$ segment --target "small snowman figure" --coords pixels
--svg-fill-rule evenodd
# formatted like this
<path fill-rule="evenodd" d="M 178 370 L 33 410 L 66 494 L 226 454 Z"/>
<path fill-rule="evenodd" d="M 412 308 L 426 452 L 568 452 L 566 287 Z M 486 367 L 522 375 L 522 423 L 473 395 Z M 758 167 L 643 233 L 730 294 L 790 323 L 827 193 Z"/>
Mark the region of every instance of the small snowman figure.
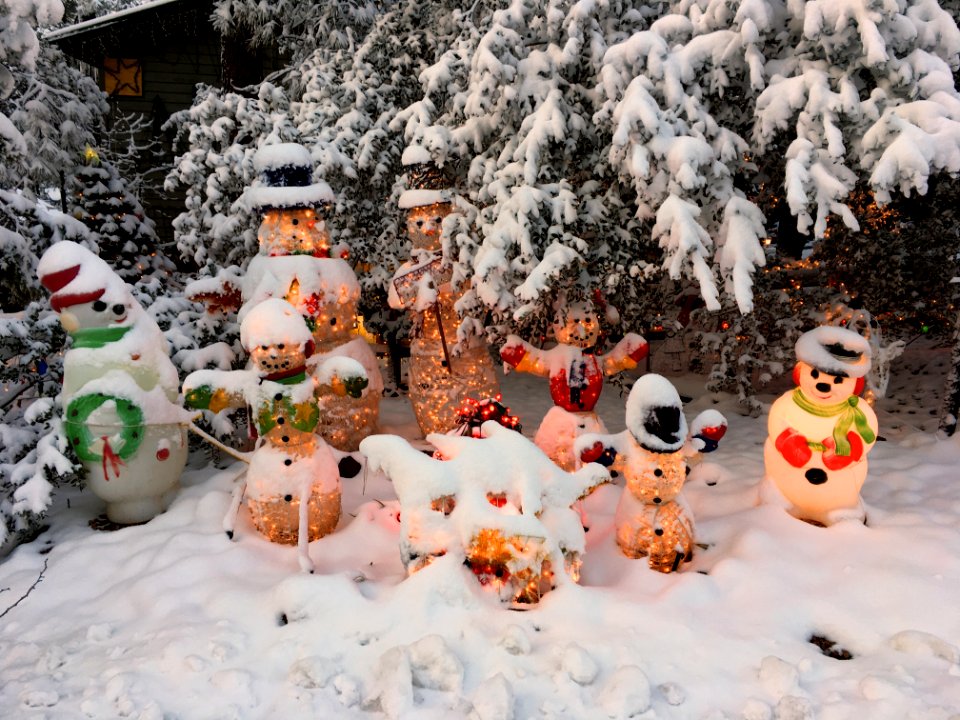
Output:
<path fill-rule="evenodd" d="M 615 517 L 617 543 L 624 555 L 631 558 L 647 557 L 650 567 L 661 572 L 671 572 L 692 559 L 695 530 L 693 516 L 681 492 L 688 473 L 685 457 L 692 452 L 709 452 L 716 448 L 726 429 L 726 421 L 715 411 L 705 411 L 709 425 L 698 416 L 693 425 L 700 428 L 699 433 L 688 440 L 688 429 L 679 395 L 673 385 L 664 377 L 648 373 L 637 380 L 628 397 L 626 407 L 626 430 L 616 435 L 585 434 L 576 441 L 575 447 L 583 462 L 598 462 L 622 473 L 626 479 L 626 487 L 620 498 Z"/>
<path fill-rule="evenodd" d="M 584 433 L 606 433 L 606 428 L 594 410 L 606 377 L 634 367 L 649 354 L 649 346 L 642 336 L 629 332 L 609 353 L 602 355 L 594 352 L 600 333 L 599 317 L 592 302 L 580 301 L 562 305 L 552 329 L 558 345 L 546 350 L 539 349 L 515 335 L 510 335 L 500 351 L 501 360 L 519 371 L 549 378 L 549 386 L 554 405 L 544 418 L 533 440 L 560 468 L 571 471 L 578 467 L 577 457 L 572 448 L 575 439 Z"/>
<path fill-rule="evenodd" d="M 175 493 L 187 457 L 186 426 L 189 417 L 178 403 L 178 377 L 161 330 L 133 296 L 128 285 L 101 258 L 75 242 L 61 241 L 47 249 L 37 267 L 41 283 L 52 293 L 50 303 L 73 342 L 65 356 L 62 399 L 65 408 L 64 427 L 67 438 L 85 468 L 87 486 L 107 503 L 107 518 L 120 525 L 146 522 L 165 509 Z"/>
<path fill-rule="evenodd" d="M 313 350 L 313 337 L 301 314 L 287 301 L 272 298 L 252 307 L 241 324 L 241 343 L 251 356 L 252 369 L 235 371 L 203 370 L 189 374 L 183 385 L 188 407 L 218 412 L 228 407 L 250 406 L 259 437 L 249 462 L 246 482 L 247 504 L 256 528 L 274 543 L 298 544 L 300 568 L 307 573 L 314 570 L 307 551 L 308 543 L 332 532 L 341 518 L 341 493 L 338 465 L 328 444 L 316 432 L 320 417 L 319 399 L 327 392 L 359 398 L 368 381 L 362 365 L 348 357 L 331 357 L 314 368 L 307 367 Z M 232 525 L 226 531 L 232 538 Z"/>
<path fill-rule="evenodd" d="M 866 520 L 860 492 L 867 474 L 867 455 L 877 439 L 878 421 L 871 407 L 859 398 L 871 367 L 871 349 L 869 341 L 854 331 L 839 327 L 823 326 L 803 334 L 794 346 L 798 362 L 793 371 L 794 389 L 784 394 L 772 405 L 768 418 L 768 436 L 764 450 L 766 476 L 761 488 L 761 500 L 783 506 L 794 516 L 812 523 L 827 526 L 844 519 Z"/>

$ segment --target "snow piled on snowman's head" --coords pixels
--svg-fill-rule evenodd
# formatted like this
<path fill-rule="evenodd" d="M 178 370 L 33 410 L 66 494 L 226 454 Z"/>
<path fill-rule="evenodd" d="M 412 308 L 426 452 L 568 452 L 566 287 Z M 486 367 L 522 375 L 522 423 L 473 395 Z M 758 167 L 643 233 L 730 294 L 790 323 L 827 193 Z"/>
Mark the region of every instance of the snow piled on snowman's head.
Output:
<path fill-rule="evenodd" d="M 821 326 L 805 333 L 799 338 L 795 346 L 797 359 L 823 372 L 835 375 L 857 378 L 863 377 L 870 371 L 872 351 L 868 340 L 852 330 L 833 326 Z"/>
<path fill-rule="evenodd" d="M 635 439 L 645 448 L 657 452 L 674 452 L 680 450 L 684 443 L 687 435 L 687 425 L 682 410 L 682 402 L 677 391 L 670 381 L 658 374 L 648 374 L 641 377 L 634 383 L 626 402 L 626 426 Z"/>
<path fill-rule="evenodd" d="M 262 302 L 252 308 L 246 315 L 241 324 L 241 343 L 248 351 L 253 347 L 260 345 L 295 345 L 304 346 L 313 339 L 303 317 L 290 303 L 284 300 L 273 298 Z"/>
<path fill-rule="evenodd" d="M 482 529 L 498 529 L 506 536 L 542 538 L 555 567 L 564 567 L 561 551 L 584 552 L 585 546 L 584 531 L 572 504 L 610 477 L 601 465 L 589 464 L 571 474 L 557 466 L 525 436 L 489 420 L 481 428 L 483 438 L 432 434 L 426 439 L 438 449 L 444 460 L 428 457 L 401 438 L 389 435 L 370 436 L 361 442 L 360 451 L 367 457 L 370 470 L 382 469 L 392 481 L 401 505 L 401 531 L 413 551 L 422 554 L 448 553 L 463 556 L 467 547 Z M 449 515 L 433 510 L 430 503 L 446 496 L 454 497 L 457 505 Z M 503 504 L 491 504 L 490 495 L 503 496 Z"/>
<path fill-rule="evenodd" d="M 72 241 L 61 241 L 51 246 L 40 259 L 37 270 L 41 282 L 51 293 L 51 306 L 58 312 L 68 307 L 100 300 L 108 305 L 123 304 L 140 306 L 133 299 L 127 285 L 104 260 L 86 248 Z"/>

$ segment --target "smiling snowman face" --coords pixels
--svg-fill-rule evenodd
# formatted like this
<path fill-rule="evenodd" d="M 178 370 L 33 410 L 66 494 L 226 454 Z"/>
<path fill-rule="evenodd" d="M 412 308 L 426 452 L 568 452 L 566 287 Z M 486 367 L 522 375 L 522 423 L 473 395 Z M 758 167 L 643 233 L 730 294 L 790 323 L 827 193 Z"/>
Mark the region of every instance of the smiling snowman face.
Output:
<path fill-rule="evenodd" d="M 103 300 L 99 299 L 94 301 L 70 306 L 61 310 L 60 315 L 61 324 L 68 333 L 93 328 L 103 328 L 129 325 L 132 307 L 132 301 L 109 303 Z"/>
<path fill-rule="evenodd" d="M 567 306 L 560 321 L 554 324 L 554 334 L 558 343 L 572 346 L 582 349 L 588 349 L 594 347 L 598 341 L 600 329 L 599 319 L 591 304 L 583 302 L 576 302 Z"/>
<path fill-rule="evenodd" d="M 829 374 L 801 361 L 797 365 L 795 378 L 804 395 L 813 402 L 817 404 L 827 405 L 839 403 L 856 393 L 857 380 L 853 377 Z"/>
<path fill-rule="evenodd" d="M 452 211 L 452 204 L 444 202 L 435 204 L 411 208 L 407 215 L 407 231 L 415 249 L 435 251 L 440 250 L 442 225 L 443 221 Z"/>

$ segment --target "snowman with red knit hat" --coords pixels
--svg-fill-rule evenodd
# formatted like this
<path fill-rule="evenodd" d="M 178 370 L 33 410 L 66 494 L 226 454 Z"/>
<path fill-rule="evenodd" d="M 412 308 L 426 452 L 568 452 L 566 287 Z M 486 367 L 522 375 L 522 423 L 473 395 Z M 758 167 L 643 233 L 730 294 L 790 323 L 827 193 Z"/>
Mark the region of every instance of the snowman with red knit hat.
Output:
<path fill-rule="evenodd" d="M 41 282 L 52 294 L 50 303 L 73 342 L 64 359 L 62 402 L 65 409 L 64 425 L 67 438 L 85 467 L 88 486 L 107 503 L 107 518 L 122 525 L 145 522 L 163 510 L 174 494 L 186 459 L 185 423 L 190 419 L 178 403 L 178 377 L 161 330 L 137 301 L 124 281 L 99 257 L 75 242 L 63 241 L 51 246 L 39 261 L 38 274 Z"/>
<path fill-rule="evenodd" d="M 768 419 L 768 436 L 764 451 L 766 477 L 761 488 L 761 500 L 783 506 L 794 516 L 812 523 L 827 526 L 844 519 L 865 520 L 865 513 L 859 493 L 867 475 L 867 455 L 877 440 L 878 424 L 874 410 L 859 398 L 871 367 L 871 350 L 869 342 L 856 332 L 840 327 L 822 326 L 802 335 L 795 346 L 798 361 L 792 375 L 796 388 L 784 394 L 772 405 Z"/>

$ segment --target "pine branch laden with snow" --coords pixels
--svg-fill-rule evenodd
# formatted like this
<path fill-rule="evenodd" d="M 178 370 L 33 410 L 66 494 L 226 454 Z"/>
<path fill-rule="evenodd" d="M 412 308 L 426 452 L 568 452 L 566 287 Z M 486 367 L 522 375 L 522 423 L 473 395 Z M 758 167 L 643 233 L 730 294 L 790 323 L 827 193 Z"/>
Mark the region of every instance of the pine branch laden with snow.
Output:
<path fill-rule="evenodd" d="M 867 178 L 879 201 L 888 201 L 894 192 L 926 194 L 928 178 L 935 173 L 960 171 L 960 98 L 951 71 L 960 65 L 960 36 L 955 19 L 934 0 L 865 4 L 859 0 L 813 1 L 785 4 L 780 26 L 788 30 L 779 57 L 768 59 L 769 78 L 767 86 L 757 99 L 753 137 L 763 153 L 779 134 L 793 137 L 787 171 L 787 192 L 801 232 L 812 226 L 817 237 L 824 235 L 827 214 L 838 213 L 849 224 L 853 218 L 842 202 L 859 178 Z"/>
<path fill-rule="evenodd" d="M 234 201 L 249 174 L 245 153 L 264 141 L 297 137 L 311 149 L 318 171 L 337 192 L 333 229 L 371 269 L 360 278 L 366 292 L 381 293 L 406 250 L 394 213 L 402 174 L 399 158 L 406 146 L 418 143 L 452 175 L 470 219 L 448 225 L 445 248 L 457 279 L 473 285 L 466 312 L 496 333 L 535 326 L 558 291 L 578 282 L 626 300 L 625 318 L 640 317 L 646 304 L 635 288 L 662 266 L 671 278 L 694 278 L 711 309 L 729 295 L 747 312 L 757 268 L 762 266 L 763 216 L 748 204 L 760 181 L 782 187 L 799 231 L 823 235 L 831 214 L 856 227 L 846 199 L 858 181 L 870 181 L 881 201 L 892 192 L 924 192 L 931 174 L 958 171 L 960 101 L 950 71 L 960 65 L 960 38 L 955 21 L 933 0 L 887 3 L 745 0 L 639 4 L 565 0 L 479 0 L 466 11 L 443 1 L 392 4 L 374 13 L 366 6 L 278 4 L 271 17 L 253 0 L 218 4 L 218 24 L 278 34 L 293 54 L 291 69 L 260 85 L 256 100 L 208 90 L 178 120 L 181 138 L 191 144 L 169 181 L 188 189 L 187 211 L 176 221 L 180 247 L 205 265 L 241 261 L 252 249 L 252 219 Z M 777 147 L 788 147 L 781 176 L 761 181 L 753 158 Z M 358 21 L 323 44 L 310 28 L 331 28 L 353 12 Z"/>

